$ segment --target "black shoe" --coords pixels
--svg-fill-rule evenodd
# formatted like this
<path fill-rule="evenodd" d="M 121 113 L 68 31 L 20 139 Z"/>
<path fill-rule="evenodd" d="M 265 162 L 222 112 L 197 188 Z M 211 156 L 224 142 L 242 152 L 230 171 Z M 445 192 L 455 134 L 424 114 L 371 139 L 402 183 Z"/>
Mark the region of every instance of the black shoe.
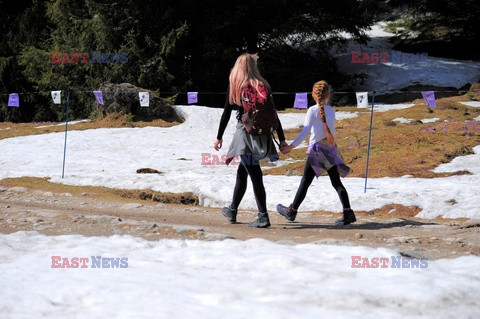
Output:
<path fill-rule="evenodd" d="M 236 220 L 237 210 L 231 208 L 231 206 L 227 207 L 223 207 L 222 211 L 221 212 L 223 216 L 227 217 L 228 221 L 233 224 L 237 223 L 236 222 Z"/>
<path fill-rule="evenodd" d="M 296 209 L 292 208 L 292 204 L 288 207 L 278 204 L 277 207 L 277 212 L 284 216 L 287 220 L 292 221 L 294 221 L 296 217 L 297 211 Z"/>
<path fill-rule="evenodd" d="M 257 220 L 253 221 L 254 222 L 249 223 L 249 227 L 254 228 L 266 228 L 271 226 L 269 219 L 268 213 L 264 212 L 260 212 L 259 211 Z"/>
<path fill-rule="evenodd" d="M 356 218 L 353 210 L 351 209 L 345 209 L 343 212 L 343 217 L 337 220 L 336 220 L 335 224 L 340 225 L 347 225 L 355 222 L 356 220 Z"/>

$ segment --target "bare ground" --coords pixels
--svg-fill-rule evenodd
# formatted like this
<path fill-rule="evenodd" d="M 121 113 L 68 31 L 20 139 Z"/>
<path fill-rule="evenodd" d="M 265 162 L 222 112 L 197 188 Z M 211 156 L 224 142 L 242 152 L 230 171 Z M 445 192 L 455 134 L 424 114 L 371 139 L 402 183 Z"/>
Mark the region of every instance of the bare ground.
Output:
<path fill-rule="evenodd" d="M 240 211 L 235 225 L 229 224 L 221 214 L 219 208 L 203 207 L 194 205 L 168 204 L 110 196 L 98 196 L 93 193 L 84 192 L 62 193 L 36 187 L 5 187 L 0 180 L 0 233 L 11 233 L 19 231 L 37 231 L 46 235 L 80 234 L 87 236 L 131 235 L 151 240 L 166 238 L 212 240 L 261 238 L 284 243 L 309 243 L 340 245 L 353 245 L 390 248 L 405 256 L 433 259 L 455 257 L 467 255 L 480 255 L 480 221 L 464 219 L 423 219 L 411 217 L 418 212 L 418 208 L 391 205 L 371 212 L 356 212 L 358 221 L 354 224 L 342 227 L 334 225 L 334 220 L 341 216 L 337 213 L 319 211 L 299 212 L 296 222 L 289 222 L 275 212 L 270 213 L 272 227 L 265 229 L 250 229 L 247 224 L 256 218 L 254 211 Z M 399 213 L 389 213 L 396 209 Z"/>

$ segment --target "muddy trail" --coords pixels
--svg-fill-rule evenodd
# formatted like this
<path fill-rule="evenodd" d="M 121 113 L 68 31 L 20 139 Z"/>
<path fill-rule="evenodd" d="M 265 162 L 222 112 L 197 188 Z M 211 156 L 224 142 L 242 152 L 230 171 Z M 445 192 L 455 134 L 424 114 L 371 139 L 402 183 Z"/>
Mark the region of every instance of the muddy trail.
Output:
<path fill-rule="evenodd" d="M 165 238 L 207 240 L 246 239 L 259 238 L 288 244 L 301 243 L 310 243 L 334 245 L 350 245 L 389 248 L 404 256 L 433 259 L 455 257 L 467 255 L 480 255 L 480 220 L 456 219 L 422 219 L 414 217 L 419 208 L 406 208 L 396 207 L 399 213 L 391 212 L 397 210 L 388 207 L 372 212 L 357 212 L 357 222 L 347 226 L 335 226 L 334 221 L 339 217 L 338 213 L 319 211 L 299 212 L 295 222 L 290 222 L 275 212 L 269 212 L 272 225 L 269 229 L 250 229 L 247 224 L 256 218 L 256 211 L 239 211 L 236 225 L 229 224 L 221 214 L 219 208 L 204 207 L 192 205 L 168 204 L 142 200 L 104 196 L 100 197 L 86 192 L 76 193 L 58 193 L 35 188 L 0 186 L 0 233 L 10 233 L 20 231 L 37 231 L 46 235 L 80 234 L 86 236 L 130 235 L 150 240 L 157 240 Z"/>

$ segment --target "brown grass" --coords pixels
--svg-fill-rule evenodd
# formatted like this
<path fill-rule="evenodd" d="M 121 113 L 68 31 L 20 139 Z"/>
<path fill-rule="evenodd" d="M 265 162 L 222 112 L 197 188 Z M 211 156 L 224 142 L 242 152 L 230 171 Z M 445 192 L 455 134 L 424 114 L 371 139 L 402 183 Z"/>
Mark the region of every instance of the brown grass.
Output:
<path fill-rule="evenodd" d="M 163 203 L 186 204 L 192 204 L 197 205 L 199 202 L 198 196 L 197 196 L 190 192 L 177 194 L 175 193 L 165 193 L 155 192 L 148 190 L 123 190 L 118 192 L 119 195 L 126 198 L 131 198 L 150 201 Z"/>
<path fill-rule="evenodd" d="M 479 121 L 467 124 L 480 114 L 480 109 L 463 105 L 458 102 L 477 98 L 480 92 L 468 95 L 437 99 L 437 108 L 427 108 L 422 98 L 413 101 L 416 105 L 407 109 L 374 113 L 369 166 L 369 177 L 397 177 L 405 175 L 428 178 L 471 173 L 465 171 L 443 174 L 432 173 L 430 170 L 443 163 L 448 163 L 455 157 L 473 153 L 472 148 L 480 143 L 480 125 Z M 336 136 L 338 145 L 346 162 L 353 170 L 352 177 L 365 177 L 370 117 L 370 113 L 363 112 L 356 118 L 337 121 L 337 129 Z M 290 158 L 302 161 L 265 171 L 266 174 L 283 175 L 290 171 L 302 173 L 306 158 L 305 149 L 296 149 L 287 155 L 281 155 L 281 159 Z M 286 130 L 286 139 L 293 140 L 301 129 Z M 405 124 L 391 121 L 399 116 L 414 120 L 410 123 Z M 437 117 L 441 120 L 433 123 L 421 123 L 421 119 Z M 348 111 L 359 111 L 354 107 L 342 107 L 335 110 Z"/>
<path fill-rule="evenodd" d="M 118 200 L 128 202 L 135 200 L 150 201 L 162 203 L 185 204 L 198 204 L 198 197 L 191 193 L 166 193 L 156 192 L 149 190 L 135 190 L 113 189 L 104 187 L 86 186 L 76 186 L 52 183 L 48 181 L 49 178 L 22 177 L 20 178 L 7 178 L 0 181 L 0 185 L 7 188 L 14 187 L 24 187 L 32 191 L 38 190 L 47 191 L 54 193 L 68 193 L 79 196 L 86 194 L 91 198 L 108 199 Z"/>
<path fill-rule="evenodd" d="M 377 216 L 389 216 L 393 218 L 411 218 L 416 216 L 422 209 L 417 206 L 406 206 L 398 204 L 389 204 L 380 208 L 369 211 L 363 212 L 357 212 L 361 215 L 366 215 L 379 217 Z"/>
<path fill-rule="evenodd" d="M 69 130 L 83 130 L 101 128 L 111 128 L 134 127 L 145 127 L 149 126 L 164 127 L 170 127 L 181 123 L 179 122 L 170 122 L 160 119 L 148 122 L 142 121 L 130 122 L 126 120 L 126 116 L 121 113 L 111 113 L 101 119 L 91 121 L 91 122 L 80 123 L 69 125 Z M 51 122 L 45 123 L 22 123 L 0 122 L 0 139 L 22 136 L 44 134 L 54 132 L 65 132 L 65 125 L 56 126 L 60 123 Z M 39 126 L 45 126 L 47 125 L 54 125 L 44 128 L 35 128 Z"/>

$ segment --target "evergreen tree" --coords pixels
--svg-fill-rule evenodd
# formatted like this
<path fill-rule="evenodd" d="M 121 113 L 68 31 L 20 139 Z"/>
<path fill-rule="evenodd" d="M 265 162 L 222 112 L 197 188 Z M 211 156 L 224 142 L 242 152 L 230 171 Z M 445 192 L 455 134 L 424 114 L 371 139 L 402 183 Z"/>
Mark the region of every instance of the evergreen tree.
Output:
<path fill-rule="evenodd" d="M 238 54 L 246 51 L 260 53 L 260 68 L 275 90 L 302 91 L 309 89 L 313 82 L 322 78 L 334 84 L 342 82 L 329 51 L 331 46 L 342 42 L 342 32 L 350 33 L 361 42 L 366 40 L 363 30 L 373 22 L 376 11 L 373 0 L 338 0 L 333 2 L 278 0 L 219 1 L 169 0 L 20 0 L 14 11 L 2 12 L 1 33 L 0 62 L 0 83 L 2 92 L 35 91 L 44 94 L 29 102 L 25 98 L 19 111 L 1 106 L 0 120 L 59 120 L 63 118 L 63 109 L 52 104 L 49 94 L 50 90 L 72 90 L 71 117 L 88 117 L 93 103 L 92 90 L 96 90 L 102 82 L 122 83 L 127 82 L 149 89 L 164 91 L 225 91 L 229 72 Z M 106 53 L 128 53 L 128 63 L 92 63 L 92 51 Z M 52 55 L 55 51 L 66 53 L 71 58 L 73 53 L 89 53 L 88 63 L 52 63 Z M 0 9 L 7 7 L 0 1 Z"/>

